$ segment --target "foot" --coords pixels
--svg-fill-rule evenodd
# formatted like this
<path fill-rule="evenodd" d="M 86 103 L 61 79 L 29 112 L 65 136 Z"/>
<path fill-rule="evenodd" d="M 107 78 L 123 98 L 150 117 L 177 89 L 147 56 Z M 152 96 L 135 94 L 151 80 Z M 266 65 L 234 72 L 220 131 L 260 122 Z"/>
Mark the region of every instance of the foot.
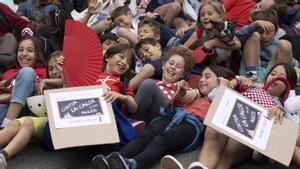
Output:
<path fill-rule="evenodd" d="M 118 152 L 114 152 L 110 154 L 108 158 L 108 163 L 111 169 L 129 169 L 129 167 L 125 161 L 125 160 Z"/>
<path fill-rule="evenodd" d="M 110 168 L 106 159 L 106 157 L 101 154 L 97 155 L 92 159 L 92 164 L 94 169 L 110 169 Z"/>
<path fill-rule="evenodd" d="M 190 164 L 188 168 L 189 169 L 207 169 L 209 168 L 205 166 L 200 162 L 194 162 Z"/>
<path fill-rule="evenodd" d="M 184 169 L 182 165 L 177 159 L 170 155 L 168 155 L 164 156 L 161 160 L 161 168 L 164 169 Z"/>

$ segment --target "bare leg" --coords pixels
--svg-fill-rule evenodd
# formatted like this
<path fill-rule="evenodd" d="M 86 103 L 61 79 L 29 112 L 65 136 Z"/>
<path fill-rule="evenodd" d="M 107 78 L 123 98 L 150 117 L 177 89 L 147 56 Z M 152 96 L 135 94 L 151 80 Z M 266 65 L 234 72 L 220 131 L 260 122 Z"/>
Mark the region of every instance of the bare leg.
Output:
<path fill-rule="evenodd" d="M 257 67 L 259 63 L 260 51 L 260 37 L 259 33 L 255 32 L 248 38 L 248 39 L 245 44 L 243 50 L 243 60 L 246 68 L 247 67 Z"/>
<path fill-rule="evenodd" d="M 229 138 L 227 143 L 224 150 L 223 150 L 220 162 L 219 163 L 217 169 L 229 169 L 234 165 L 246 159 L 251 157 L 252 153 L 253 150 L 242 144 L 233 139 Z"/>
<path fill-rule="evenodd" d="M 228 138 L 224 135 L 220 133 L 209 127 L 207 127 L 205 133 L 204 139 L 204 143 L 202 149 L 201 149 L 198 161 L 199 161 L 203 164 L 210 169 L 212 169 L 216 168 L 221 157 L 221 153 L 226 143 Z"/>
<path fill-rule="evenodd" d="M 165 25 L 169 26 L 170 27 L 171 27 L 174 20 L 178 15 L 182 9 L 181 4 L 178 2 L 172 2 L 174 3 L 169 3 L 161 6 L 155 9 L 154 12 L 159 14 L 164 19 L 165 23 Z"/>
<path fill-rule="evenodd" d="M 296 145 L 293 156 L 293 161 L 297 164 L 295 165 L 300 166 L 300 132 L 298 132 L 298 136 Z"/>
<path fill-rule="evenodd" d="M 177 19 L 176 17 L 172 23 L 172 26 L 177 30 L 180 28 L 187 28 L 190 26 L 181 18 L 177 17 Z"/>
<path fill-rule="evenodd" d="M 292 50 L 292 46 L 290 42 L 286 40 L 280 40 L 278 45 L 277 50 L 276 52 L 272 58 L 271 63 L 272 65 L 276 65 L 278 63 L 286 63 L 290 64 L 292 61 L 292 57 L 293 55 Z"/>
<path fill-rule="evenodd" d="M 4 146 L 8 144 L 15 136 L 18 132 L 20 128 L 20 123 L 16 120 L 13 121 L 8 125 L 0 131 L 0 146 Z"/>
<path fill-rule="evenodd" d="M 31 119 L 29 118 L 27 118 L 22 125 L 18 133 L 17 134 L 11 141 L 4 149 L 7 153 L 9 158 L 13 156 L 17 153 L 21 151 L 28 143 L 29 142 L 34 131 L 33 123 Z"/>
<path fill-rule="evenodd" d="M 6 116 L 6 118 L 7 118 L 11 120 L 16 119 L 19 115 L 22 109 L 23 109 L 23 105 L 19 103 L 13 102 L 11 102 L 8 109 Z"/>

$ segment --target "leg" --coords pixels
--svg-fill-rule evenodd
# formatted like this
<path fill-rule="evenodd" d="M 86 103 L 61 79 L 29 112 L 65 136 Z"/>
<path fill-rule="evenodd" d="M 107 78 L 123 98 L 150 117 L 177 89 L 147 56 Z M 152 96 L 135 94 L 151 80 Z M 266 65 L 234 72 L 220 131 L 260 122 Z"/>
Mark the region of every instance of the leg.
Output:
<path fill-rule="evenodd" d="M 278 63 L 283 63 L 281 62 L 291 64 L 292 62 L 292 57 L 293 55 L 292 50 L 292 46 L 290 42 L 286 40 L 280 40 L 277 48 L 276 52 L 272 58 L 271 63 L 273 65 L 277 64 Z"/>
<path fill-rule="evenodd" d="M 4 151 L 6 151 L 8 155 L 8 157 L 12 157 L 13 156 L 17 153 L 21 151 L 28 143 L 29 142 L 34 131 L 34 128 L 32 120 L 30 118 L 26 118 L 19 131 L 16 135 L 4 149 Z"/>
<path fill-rule="evenodd" d="M 244 46 L 243 51 L 243 61 L 245 65 L 246 70 L 246 74 L 249 74 L 247 73 L 251 72 L 255 74 L 256 74 L 256 67 L 257 67 L 259 63 L 260 51 L 260 37 L 259 33 L 255 32 L 247 39 L 247 40 Z"/>
<path fill-rule="evenodd" d="M 297 166 L 300 166 L 300 132 L 298 132 L 298 136 L 296 146 L 294 151 L 293 158 L 292 158 L 294 162 L 295 162 Z"/>
<path fill-rule="evenodd" d="M 146 79 L 148 80 L 143 81 L 140 86 L 135 96 L 135 99 L 137 103 L 138 107 L 137 111 L 134 116 L 136 118 L 139 120 L 143 120 L 147 124 L 149 123 L 155 118 L 159 115 L 160 106 L 163 105 L 163 95 L 154 80 Z"/>
<path fill-rule="evenodd" d="M 133 158 L 136 162 L 138 168 L 146 168 L 150 166 L 152 164 L 160 160 L 164 155 L 174 153 L 184 149 L 192 143 L 196 135 L 196 130 L 194 126 L 184 121 L 183 121 L 178 125 L 171 128 L 171 129 L 166 132 L 164 132 L 154 138 L 147 146 L 143 151 Z"/>
<path fill-rule="evenodd" d="M 141 135 L 140 135 L 135 139 L 126 145 L 120 150 L 120 154 L 125 157 L 127 158 L 131 158 L 135 156 L 139 153 L 143 151 L 145 149 L 149 142 L 151 142 L 153 139 L 155 137 L 164 131 L 164 130 L 167 126 L 169 124 L 170 120 L 171 119 L 167 120 L 164 118 L 158 117 L 158 118 L 152 121 L 144 130 Z"/>
<path fill-rule="evenodd" d="M 217 167 L 219 169 L 229 169 L 234 165 L 246 159 L 251 157 L 253 150 L 242 144 L 230 138 L 228 140 L 224 150 L 223 151 L 221 157 L 221 159 Z"/>
<path fill-rule="evenodd" d="M 19 121 L 15 120 L 11 122 L 11 123 L 1 130 L 0 131 L 0 146 L 6 146 L 16 135 L 19 131 L 21 126 L 20 125 Z"/>
<path fill-rule="evenodd" d="M 36 74 L 34 70 L 32 68 L 28 67 L 24 67 L 19 71 L 14 88 L 12 92 L 12 97 L 11 102 L 8 109 L 6 116 L 6 118 L 11 120 L 17 118 L 19 115 L 24 106 L 25 106 L 27 97 L 31 96 L 33 93 L 35 88 Z"/>
<path fill-rule="evenodd" d="M 225 146 L 228 138 L 224 135 L 209 127 L 207 127 L 205 133 L 203 146 L 200 152 L 199 158 L 198 160 L 210 169 L 212 169 L 216 168 L 221 157 L 221 153 Z"/>

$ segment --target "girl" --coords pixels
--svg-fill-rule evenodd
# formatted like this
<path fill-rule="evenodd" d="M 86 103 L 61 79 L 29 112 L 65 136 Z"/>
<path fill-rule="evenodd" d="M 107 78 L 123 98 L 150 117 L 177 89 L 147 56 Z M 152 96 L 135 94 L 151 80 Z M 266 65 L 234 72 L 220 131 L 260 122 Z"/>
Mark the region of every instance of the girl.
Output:
<path fill-rule="evenodd" d="M 2 165 L 4 169 L 7 165 L 6 160 L 10 158 L 22 150 L 29 142 L 32 137 L 36 139 L 40 139 L 46 123 L 47 123 L 48 119 L 47 117 L 40 117 L 26 116 L 21 118 L 13 120 L 12 122 L 7 125 L 4 129 L 0 130 L 0 143 L 1 147 L 5 147 L 0 151 L 0 169 Z M 46 81 L 48 80 L 47 85 L 49 89 L 51 84 L 57 85 L 55 83 L 51 83 L 51 80 L 56 81 L 61 81 L 61 73 L 57 69 L 59 66 L 56 61 L 58 56 L 62 54 L 61 52 L 55 52 L 49 56 L 47 67 L 48 77 L 52 79 L 44 79 L 43 78 L 39 84 L 39 88 L 43 88 L 40 86 L 46 82 L 41 83 L 42 81 Z"/>
<path fill-rule="evenodd" d="M 20 41 L 19 46 L 17 52 L 17 64 L 15 68 L 11 69 L 4 73 L 3 78 L 4 80 L 0 82 L 0 90 L 3 92 L 0 95 L 0 100 L 1 108 L 0 113 L 2 116 L 6 116 L 2 123 L 2 127 L 5 127 L 12 120 L 18 117 L 20 113 L 23 109 L 26 102 L 26 98 L 34 94 L 35 85 L 41 79 L 46 77 L 46 70 L 44 66 L 43 54 L 42 53 L 39 41 L 36 37 L 25 37 Z"/>
<path fill-rule="evenodd" d="M 211 0 L 207 1 L 203 1 L 201 5 L 199 10 L 198 19 L 197 24 L 198 22 L 198 28 L 196 28 L 196 30 L 190 37 L 183 45 L 185 47 L 194 48 L 198 48 L 190 46 L 195 42 L 198 41 L 202 45 L 200 48 L 202 52 L 201 51 L 201 56 L 197 56 L 205 58 L 212 55 L 216 53 L 218 57 L 217 56 L 217 61 L 218 63 L 224 61 L 224 59 L 220 58 L 220 56 L 225 57 L 224 54 L 230 56 L 231 54 L 231 50 L 238 49 L 241 47 L 240 41 L 235 36 L 231 43 L 228 45 L 215 38 L 214 31 L 213 22 L 219 22 L 224 20 L 225 19 L 224 14 L 224 9 L 221 3 L 215 0 Z M 204 61 L 194 58 L 195 64 L 199 64 L 203 62 Z"/>
<path fill-rule="evenodd" d="M 193 162 L 189 167 L 189 169 L 196 169 L 200 168 L 207 169 L 207 168 L 212 169 L 217 168 L 224 169 L 229 168 L 233 165 L 247 158 L 251 157 L 253 150 L 230 138 L 224 135 L 209 127 L 207 127 L 205 132 L 204 143 L 199 156 L 199 162 Z M 274 66 L 267 75 L 265 81 L 267 82 L 276 77 L 286 77 L 293 88 L 295 87 L 296 83 L 296 75 L 295 71 L 292 67 L 285 63 L 281 63 Z M 285 90 L 285 86 L 283 82 L 277 81 L 266 91 L 280 101 L 283 97 Z M 283 112 L 278 107 L 274 107 L 269 110 L 269 118 L 275 117 L 275 122 L 278 121 L 281 123 L 283 119 Z M 230 82 L 229 86 L 236 87 L 239 80 Z M 253 84 L 249 83 L 247 86 L 251 86 Z M 240 77 L 244 79 L 246 77 Z"/>

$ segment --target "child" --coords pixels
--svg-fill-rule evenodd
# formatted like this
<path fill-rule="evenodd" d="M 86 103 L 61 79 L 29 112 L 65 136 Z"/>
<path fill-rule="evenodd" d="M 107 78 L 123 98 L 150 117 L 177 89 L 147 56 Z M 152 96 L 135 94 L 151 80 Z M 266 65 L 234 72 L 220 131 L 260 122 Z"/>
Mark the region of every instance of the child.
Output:
<path fill-rule="evenodd" d="M 231 51 L 240 48 L 240 41 L 234 36 L 233 40 L 227 44 L 226 44 L 215 37 L 214 33 L 213 22 L 219 22 L 224 20 L 224 10 L 222 5 L 219 1 L 211 0 L 209 1 L 204 1 L 201 5 L 199 10 L 198 23 L 199 24 L 195 31 L 190 37 L 183 45 L 185 47 L 190 47 L 196 40 L 201 41 L 201 46 L 198 48 L 202 51 L 201 55 L 196 58 L 194 58 L 195 64 L 201 64 L 207 59 L 203 60 L 198 60 L 198 57 L 208 58 L 215 54 L 217 55 L 217 64 L 227 59 L 231 55 Z"/>
<path fill-rule="evenodd" d="M 275 36 L 278 30 L 278 20 L 276 12 L 272 10 L 266 10 L 262 11 L 254 12 L 251 17 L 253 21 L 251 24 L 244 27 L 236 33 L 244 46 L 243 51 L 243 55 L 242 57 L 243 61 L 241 65 L 240 74 L 245 75 L 250 78 L 254 80 L 260 80 L 264 79 L 265 73 L 272 66 L 278 63 L 282 62 L 292 64 L 292 50 L 290 42 L 284 40 L 280 40 Z"/>
<path fill-rule="evenodd" d="M 162 54 L 162 51 L 161 46 L 157 40 L 150 38 L 144 38 L 146 39 L 141 39 L 135 48 L 136 48 L 136 52 L 139 58 L 143 62 L 143 66 L 139 72 L 130 80 L 130 86 L 132 86 L 134 90 L 137 90 L 142 81 L 149 78 L 160 79 L 161 79 L 162 75 L 162 69 L 163 59 L 161 58 Z"/>
<path fill-rule="evenodd" d="M 253 150 L 230 138 L 224 135 L 209 127 L 207 127 L 205 133 L 204 142 L 199 157 L 199 162 L 193 162 L 189 167 L 189 169 L 194 169 L 202 167 L 204 169 L 210 168 L 208 169 L 220 168 L 224 169 L 229 168 L 233 165 L 241 161 L 251 157 Z M 296 84 L 296 77 L 295 70 L 290 66 L 286 64 L 279 64 L 272 67 L 266 77 L 266 82 L 267 82 L 274 78 L 279 77 L 286 77 L 290 83 L 293 89 Z M 282 99 L 285 86 L 283 82 L 276 82 L 266 91 L 271 95 L 280 100 Z M 278 121 L 281 123 L 283 119 L 283 113 L 280 108 L 274 107 L 269 110 L 269 117 L 272 118 L 275 116 L 275 122 Z M 238 80 L 233 82 L 231 86 L 235 87 L 239 84 Z"/>
<path fill-rule="evenodd" d="M 36 37 L 26 37 L 21 40 L 17 52 L 17 64 L 16 68 L 6 71 L 3 76 L 4 81 L 1 81 L 0 86 L 2 93 L 0 96 L 0 103 L 4 104 L 1 110 L 0 114 L 3 115 L 7 114 L 2 123 L 2 127 L 5 127 L 12 120 L 18 117 L 24 107 L 26 102 L 26 98 L 33 95 L 35 88 L 36 83 L 41 79 L 46 77 L 46 70 L 44 66 L 43 53 L 42 53 L 39 41 Z"/>
<path fill-rule="evenodd" d="M 42 135 L 45 125 L 49 119 L 46 117 L 40 117 L 26 116 L 21 118 L 13 120 L 10 124 L 5 127 L 4 129 L 0 130 L 0 144 L 3 148 L 0 152 L 0 167 L 6 168 L 7 163 L 6 162 L 7 160 L 22 150 L 29 142 L 32 137 L 36 139 L 40 139 Z M 50 81 L 52 80 L 61 81 L 61 73 L 57 69 L 58 65 L 56 60 L 59 55 L 63 54 L 60 52 L 55 52 L 49 56 L 47 67 L 48 77 L 51 79 L 44 79 L 40 81 L 46 81 L 46 80 Z M 50 83 L 43 82 L 46 83 L 48 88 L 53 87 L 48 84 Z"/>

